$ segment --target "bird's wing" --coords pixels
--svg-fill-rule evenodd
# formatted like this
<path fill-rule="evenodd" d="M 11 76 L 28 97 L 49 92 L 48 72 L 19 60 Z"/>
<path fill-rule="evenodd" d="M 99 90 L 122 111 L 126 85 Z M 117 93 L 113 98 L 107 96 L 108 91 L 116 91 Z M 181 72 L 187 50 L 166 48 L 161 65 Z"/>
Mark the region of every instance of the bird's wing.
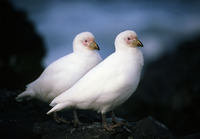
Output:
<path fill-rule="evenodd" d="M 27 84 L 27 89 L 32 89 L 36 92 L 42 92 L 43 94 L 48 93 L 55 90 L 59 90 L 59 87 L 63 85 L 61 84 L 65 84 L 67 88 L 68 84 L 70 87 L 72 83 L 71 83 L 75 77 L 74 78 L 76 72 L 78 68 L 76 67 L 74 67 L 76 62 L 76 59 L 74 55 L 72 54 L 65 56 L 57 60 L 48 66 L 43 72 L 38 79 L 28 85 Z"/>
<path fill-rule="evenodd" d="M 67 91 L 66 91 L 54 99 L 51 104 L 54 105 L 59 103 L 63 103 L 67 101 L 68 101 L 76 103 L 86 102 L 87 99 L 91 104 L 94 100 L 95 101 L 101 97 L 107 96 L 107 93 L 115 90 L 112 88 L 120 88 L 120 86 L 117 86 L 121 80 L 120 78 L 122 78 L 117 74 L 121 71 L 119 71 L 120 68 L 118 63 L 120 63 L 119 58 L 118 60 L 116 54 L 112 54 L 112 55 L 108 57 L 108 58 L 91 70 L 82 78 L 71 88 Z"/>

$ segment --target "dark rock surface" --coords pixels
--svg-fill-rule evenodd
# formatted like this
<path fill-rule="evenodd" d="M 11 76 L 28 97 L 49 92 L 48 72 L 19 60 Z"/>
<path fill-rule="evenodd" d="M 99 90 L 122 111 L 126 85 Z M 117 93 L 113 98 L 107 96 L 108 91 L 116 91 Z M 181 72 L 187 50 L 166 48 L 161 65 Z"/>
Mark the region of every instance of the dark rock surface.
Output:
<path fill-rule="evenodd" d="M 157 121 L 151 117 L 147 117 L 137 122 L 127 122 L 131 126 L 125 126 L 116 128 L 115 131 L 106 131 L 102 128 L 100 115 L 95 112 L 87 111 L 78 111 L 80 119 L 83 123 L 83 124 L 76 128 L 71 123 L 70 125 L 64 124 L 59 124 L 53 121 L 53 117 L 46 115 L 46 113 L 50 108 L 48 105 L 36 100 L 32 100 L 27 102 L 17 103 L 14 98 L 15 98 L 19 92 L 15 92 L 6 90 L 0 90 L 0 107 L 1 111 L 0 116 L 0 138 L 7 138 L 5 139 L 14 138 L 18 138 L 23 139 L 21 138 L 32 139 L 66 139 L 64 138 L 71 139 L 81 138 L 84 139 L 111 139 L 109 138 L 121 139 L 128 138 L 126 139 L 139 138 L 146 138 L 144 137 L 153 138 L 176 138 L 176 136 L 166 127 L 161 123 Z M 71 111 L 60 112 L 59 114 L 68 119 L 72 121 L 72 115 Z M 107 122 L 111 124 L 111 118 L 107 118 Z M 118 118 L 119 121 L 124 119 Z"/>
<path fill-rule="evenodd" d="M 76 128 L 71 124 L 59 124 L 55 122 L 51 116 L 46 115 L 46 113 L 50 108 L 48 105 L 36 100 L 32 100 L 27 102 L 17 103 L 14 99 L 19 92 L 10 91 L 6 90 L 0 90 L 0 107 L 1 111 L 0 116 L 0 138 L 13 139 L 13 138 L 28 139 L 74 139 L 78 138 L 87 139 L 121 139 L 154 138 L 158 138 L 173 139 L 178 137 L 170 130 L 167 127 L 150 116 L 144 118 L 136 122 L 130 122 L 124 121 L 131 126 L 124 126 L 116 128 L 115 131 L 106 131 L 102 128 L 100 115 L 95 112 L 89 111 L 78 111 L 79 118 L 84 123 Z M 59 113 L 59 115 L 71 121 L 73 118 L 71 110 Z M 200 134 L 195 134 L 182 137 L 182 139 L 199 138 Z M 107 122 L 111 125 L 111 118 L 107 118 Z M 118 120 L 124 120 L 118 117 Z"/>

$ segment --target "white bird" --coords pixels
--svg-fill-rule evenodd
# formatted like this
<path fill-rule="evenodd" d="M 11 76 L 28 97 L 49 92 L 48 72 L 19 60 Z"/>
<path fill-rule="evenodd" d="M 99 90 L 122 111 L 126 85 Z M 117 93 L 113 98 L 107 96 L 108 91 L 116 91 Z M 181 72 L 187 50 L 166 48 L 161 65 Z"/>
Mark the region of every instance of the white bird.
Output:
<path fill-rule="evenodd" d="M 106 122 L 106 112 L 112 111 L 116 107 L 126 101 L 133 93 L 136 89 L 138 85 L 140 78 L 141 71 L 144 64 L 142 52 L 136 47 L 143 47 L 143 44 L 138 40 L 135 31 L 128 30 L 121 33 L 116 37 L 115 42 L 115 52 L 108 57 L 106 59 L 91 70 L 85 75 L 72 87 L 57 97 L 52 101 L 50 105 L 54 106 L 47 114 L 54 112 L 59 111 L 66 108 L 71 108 L 88 109 L 92 109 L 102 113 L 102 117 L 103 123 L 103 127 L 109 130 L 113 127 L 109 127 Z"/>
<path fill-rule="evenodd" d="M 95 39 L 92 33 L 88 32 L 82 32 L 76 36 L 73 42 L 73 53 L 67 55 L 57 60 L 48 66 L 39 77 L 39 78 L 32 82 L 33 83 L 28 84 L 26 89 L 23 93 L 19 94 L 16 98 L 17 101 L 28 100 L 35 98 L 45 102 L 49 103 L 56 97 L 62 93 L 67 90 L 72 86 L 85 74 L 91 69 L 95 66 L 102 61 L 102 59 L 98 52 L 94 51 L 95 50 L 99 50 L 99 48 L 95 41 Z M 55 113 L 54 118 L 57 122 L 62 121 L 62 120 L 57 117 Z"/>

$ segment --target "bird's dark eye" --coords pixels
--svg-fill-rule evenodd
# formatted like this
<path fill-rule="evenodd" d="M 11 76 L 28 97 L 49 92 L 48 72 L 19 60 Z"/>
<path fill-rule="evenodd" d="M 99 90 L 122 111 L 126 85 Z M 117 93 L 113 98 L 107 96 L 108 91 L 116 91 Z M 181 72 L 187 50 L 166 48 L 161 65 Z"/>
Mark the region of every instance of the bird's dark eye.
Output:
<path fill-rule="evenodd" d="M 87 40 L 84 41 L 87 42 Z"/>
<path fill-rule="evenodd" d="M 130 38 L 127 39 L 130 40 Z"/>

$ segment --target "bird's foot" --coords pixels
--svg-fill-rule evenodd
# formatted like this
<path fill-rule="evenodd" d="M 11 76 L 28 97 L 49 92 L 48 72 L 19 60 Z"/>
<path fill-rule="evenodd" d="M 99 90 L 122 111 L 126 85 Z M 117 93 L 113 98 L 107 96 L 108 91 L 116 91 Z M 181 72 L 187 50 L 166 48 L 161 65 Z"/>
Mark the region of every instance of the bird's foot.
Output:
<path fill-rule="evenodd" d="M 117 120 L 113 121 L 114 124 L 112 126 L 113 128 L 118 127 L 125 126 L 130 127 L 132 126 L 124 121 L 118 121 Z"/>
<path fill-rule="evenodd" d="M 63 118 L 59 117 L 58 117 L 54 119 L 57 123 L 61 123 L 70 124 L 70 122 Z"/>
<path fill-rule="evenodd" d="M 74 123 L 74 127 L 77 127 L 83 124 L 84 123 L 82 123 L 78 120 L 74 120 L 73 123 Z"/>
<path fill-rule="evenodd" d="M 123 122 L 119 121 L 121 122 L 118 121 L 118 122 L 111 125 L 106 125 L 108 124 L 104 125 L 103 124 L 103 128 L 107 130 L 108 131 L 115 131 L 115 128 L 125 126 L 129 128 L 130 126 L 131 128 L 131 125 L 127 123 Z"/>
<path fill-rule="evenodd" d="M 131 127 L 131 125 L 125 122 L 127 121 L 120 119 L 116 117 L 113 111 L 111 112 L 113 113 L 111 113 L 113 125 L 111 126 L 115 127 L 119 127 L 124 126 Z"/>
<path fill-rule="evenodd" d="M 114 128 L 116 127 L 110 126 L 106 125 L 108 124 L 103 124 L 103 128 L 108 131 L 114 131 Z"/>
<path fill-rule="evenodd" d="M 59 117 L 58 116 L 55 112 L 53 116 L 53 117 L 56 123 L 61 123 L 70 124 L 70 122 L 63 118 Z"/>

